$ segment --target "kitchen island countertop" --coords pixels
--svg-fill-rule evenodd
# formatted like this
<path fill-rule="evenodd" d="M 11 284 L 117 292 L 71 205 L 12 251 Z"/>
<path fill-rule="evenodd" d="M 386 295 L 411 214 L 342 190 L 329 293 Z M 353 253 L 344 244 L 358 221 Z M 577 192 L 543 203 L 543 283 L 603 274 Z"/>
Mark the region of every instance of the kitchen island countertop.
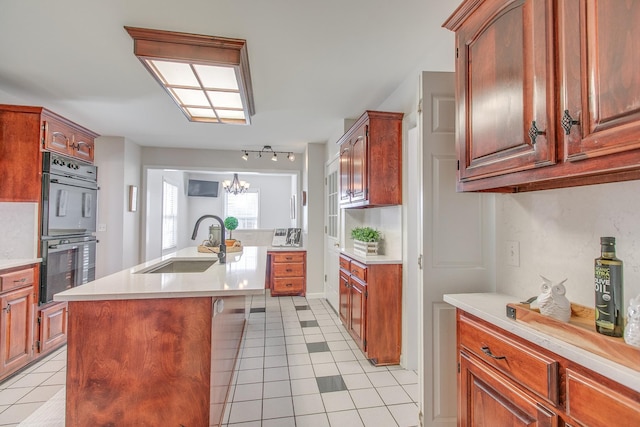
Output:
<path fill-rule="evenodd" d="M 217 254 L 197 252 L 197 247 L 189 247 L 178 251 L 101 278 L 83 285 L 69 289 L 53 296 L 55 301 L 75 301 L 140 299 L 248 295 L 264 293 L 267 252 L 267 247 L 248 246 L 243 248 L 242 252 L 227 253 L 227 261 L 224 265 L 217 262 L 203 272 L 175 273 L 138 273 L 151 267 L 175 258 L 183 260 L 196 260 L 217 259 Z"/>
<path fill-rule="evenodd" d="M 506 304 L 511 303 L 516 303 L 520 301 L 517 297 L 495 293 L 471 293 L 467 294 L 444 294 L 444 301 L 456 307 L 495 325 L 561 356 L 609 378 L 635 391 L 640 393 L 640 370 L 635 370 L 604 358 L 600 356 L 530 327 L 524 323 L 509 319 L 506 315 Z"/>

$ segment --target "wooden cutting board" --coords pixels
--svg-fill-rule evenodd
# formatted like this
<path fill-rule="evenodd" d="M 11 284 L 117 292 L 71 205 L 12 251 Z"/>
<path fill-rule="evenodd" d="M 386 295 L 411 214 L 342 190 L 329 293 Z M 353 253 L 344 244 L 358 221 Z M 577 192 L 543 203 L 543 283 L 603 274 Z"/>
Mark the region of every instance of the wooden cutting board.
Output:
<path fill-rule="evenodd" d="M 595 331 L 595 310 L 575 303 L 571 304 L 572 314 L 568 324 L 541 314 L 538 309 L 532 309 L 529 304 L 515 303 L 508 303 L 507 308 L 507 317 L 522 322 L 535 329 L 546 333 L 554 337 L 638 371 L 640 371 L 640 348 L 626 344 L 623 338 L 608 337 Z"/>

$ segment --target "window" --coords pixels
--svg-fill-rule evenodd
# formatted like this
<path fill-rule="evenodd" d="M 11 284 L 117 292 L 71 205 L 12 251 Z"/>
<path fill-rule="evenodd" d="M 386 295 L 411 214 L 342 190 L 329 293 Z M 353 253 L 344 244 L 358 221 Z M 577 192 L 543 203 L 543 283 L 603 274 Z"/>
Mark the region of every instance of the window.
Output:
<path fill-rule="evenodd" d="M 178 187 L 166 181 L 163 181 L 163 199 L 162 232 L 162 249 L 164 250 L 177 247 L 177 225 Z"/>
<path fill-rule="evenodd" d="M 234 194 L 226 193 L 225 198 L 225 208 L 226 216 L 232 216 L 238 218 L 238 229 L 257 229 L 259 224 L 259 192 L 255 191 L 251 191 L 235 195 Z"/>

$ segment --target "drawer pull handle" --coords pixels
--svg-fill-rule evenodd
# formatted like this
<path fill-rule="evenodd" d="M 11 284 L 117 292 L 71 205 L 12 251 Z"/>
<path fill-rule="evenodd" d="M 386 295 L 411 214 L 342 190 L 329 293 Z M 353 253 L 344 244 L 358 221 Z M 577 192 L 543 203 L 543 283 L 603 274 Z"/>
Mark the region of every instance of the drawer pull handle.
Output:
<path fill-rule="evenodd" d="M 286 285 L 287 287 L 291 287 L 294 285 L 291 283 L 287 283 Z"/>
<path fill-rule="evenodd" d="M 292 272 L 292 269 L 286 269 L 287 272 Z"/>
<path fill-rule="evenodd" d="M 506 359 L 506 356 L 495 356 L 490 350 L 488 346 L 485 346 L 481 347 L 481 349 L 486 355 L 492 358 L 497 360 L 501 360 Z"/>
<path fill-rule="evenodd" d="M 26 278 L 22 277 L 24 278 L 22 278 L 18 280 L 14 280 L 14 283 L 22 283 L 26 281 Z"/>

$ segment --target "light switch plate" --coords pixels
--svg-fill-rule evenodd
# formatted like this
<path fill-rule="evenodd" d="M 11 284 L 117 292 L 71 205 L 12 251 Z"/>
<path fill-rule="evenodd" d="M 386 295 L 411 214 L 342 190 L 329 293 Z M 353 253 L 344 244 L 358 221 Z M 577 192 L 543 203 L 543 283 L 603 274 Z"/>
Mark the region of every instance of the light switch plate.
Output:
<path fill-rule="evenodd" d="M 506 249 L 507 265 L 517 267 L 519 267 L 520 263 L 519 248 L 519 241 L 506 241 Z"/>

